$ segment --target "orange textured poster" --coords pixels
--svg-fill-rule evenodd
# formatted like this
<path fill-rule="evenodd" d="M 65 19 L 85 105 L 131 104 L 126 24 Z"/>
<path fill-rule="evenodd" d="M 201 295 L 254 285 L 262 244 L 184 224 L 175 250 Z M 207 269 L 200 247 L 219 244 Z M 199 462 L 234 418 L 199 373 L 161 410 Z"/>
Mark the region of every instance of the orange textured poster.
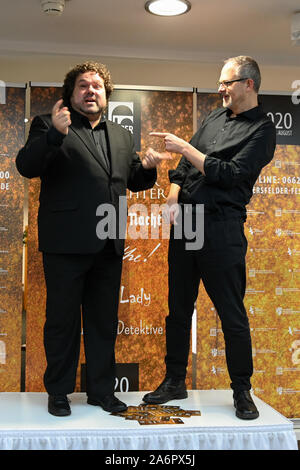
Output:
<path fill-rule="evenodd" d="M 125 243 L 125 250 L 119 302 L 119 322 L 116 349 L 117 371 L 116 386 L 118 390 L 148 390 L 158 383 L 164 373 L 164 360 L 165 338 L 164 323 L 167 312 L 167 237 L 162 238 L 161 221 L 161 205 L 165 202 L 168 186 L 168 169 L 176 166 L 179 157 L 175 155 L 171 162 L 164 161 L 159 169 L 157 182 L 151 190 L 135 193 L 127 192 L 129 212 L 128 223 L 128 237 Z M 154 140 L 148 134 L 153 130 L 167 131 L 176 133 L 186 139 L 191 138 L 193 125 L 193 101 L 192 92 L 180 91 L 156 91 L 116 90 L 111 97 L 108 111 L 109 117 L 126 126 L 136 125 L 135 133 L 136 145 L 141 157 L 148 146 L 154 146 L 158 151 L 162 149 L 161 143 Z M 44 391 L 43 376 L 45 365 L 45 359 L 43 347 L 43 328 L 45 317 L 45 302 L 46 294 L 41 259 L 41 255 L 37 250 L 37 220 L 39 179 L 32 179 L 29 186 L 28 271 L 27 310 L 26 383 L 26 391 Z M 31 116 L 49 112 L 61 93 L 60 87 L 41 87 L 31 88 Z M 76 391 L 85 390 L 85 358 L 82 346 L 77 377 Z M 191 386 L 191 366 L 188 381 Z M 123 105 L 118 108 L 115 103 Z"/>
<path fill-rule="evenodd" d="M 149 390 L 159 385 L 164 376 L 165 370 L 164 364 L 165 348 L 165 318 L 168 314 L 168 268 L 167 263 L 169 226 L 163 226 L 162 215 L 162 208 L 165 203 L 169 187 L 168 170 L 176 167 L 179 157 L 173 154 L 173 160 L 165 160 L 158 169 L 158 177 L 155 186 L 148 191 L 137 193 L 128 192 L 128 205 L 129 209 L 128 226 L 123 268 L 123 275 L 120 296 L 119 321 L 119 332 L 116 352 L 117 362 L 130 364 L 132 362 L 138 364 L 139 384 L 139 390 Z M 134 91 L 135 100 L 140 100 L 141 116 L 141 149 L 152 147 L 159 151 L 163 150 L 163 143 L 148 134 L 152 131 L 170 132 L 181 136 L 187 140 L 191 139 L 193 126 L 192 115 L 193 101 L 191 92 L 175 91 Z M 190 364 L 187 382 L 191 389 L 192 379 L 192 369 Z M 118 93 L 118 99 L 126 100 L 126 93 Z M 113 95 L 112 100 L 116 99 Z"/>
<path fill-rule="evenodd" d="M 1 86 L 0 113 L 0 391 L 6 391 L 13 392 L 20 391 L 21 369 L 21 350 L 23 294 L 22 287 L 23 216 L 24 190 L 24 183 L 15 166 L 15 158 L 19 148 L 24 144 L 25 87 L 7 87 Z"/>
<path fill-rule="evenodd" d="M 261 99 L 265 110 L 274 121 L 277 131 L 277 144 L 274 160 L 264 168 L 253 189 L 253 196 L 247 210 L 247 221 L 245 225 L 245 233 L 248 239 L 247 266 L 247 284 L 245 303 L 251 327 L 254 370 L 252 385 L 254 393 L 263 400 L 288 417 L 300 417 L 300 331 L 299 324 L 300 302 L 300 242 L 300 214 L 299 205 L 300 183 L 300 138 L 297 124 L 299 117 L 298 108 L 291 105 L 291 98 L 287 96 L 263 96 Z M 197 304 L 198 335 L 197 340 L 197 389 L 226 389 L 231 386 L 226 367 L 224 342 L 221 324 L 213 305 L 201 286 Z M 219 95 L 200 93 L 198 99 L 198 120 L 199 124 L 208 112 L 221 104 Z M 288 138 L 294 139 L 290 145 Z"/>

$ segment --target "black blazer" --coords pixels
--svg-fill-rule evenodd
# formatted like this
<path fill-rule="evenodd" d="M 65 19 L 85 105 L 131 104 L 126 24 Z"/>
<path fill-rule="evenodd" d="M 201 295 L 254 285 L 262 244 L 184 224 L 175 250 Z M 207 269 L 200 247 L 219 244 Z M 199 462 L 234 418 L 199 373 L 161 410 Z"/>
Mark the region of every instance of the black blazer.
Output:
<path fill-rule="evenodd" d="M 28 178 L 41 177 L 40 203 L 38 217 L 39 250 L 51 253 L 94 253 L 102 249 L 106 240 L 100 240 L 96 233 L 96 227 L 101 219 L 95 214 L 99 205 L 110 203 L 114 205 L 118 223 L 119 196 L 126 196 L 126 188 L 134 192 L 151 188 L 154 184 L 157 176 L 156 169 L 145 170 L 135 150 L 131 133 L 118 124 L 106 121 L 110 162 L 110 170 L 101 159 L 92 138 L 84 125 L 80 115 L 72 110 L 68 135 L 64 137 L 52 127 L 51 115 L 38 116 L 34 118 L 26 144 L 19 152 L 16 159 L 16 165 L 20 174 Z M 122 255 L 124 248 L 124 234 L 118 234 L 117 228 L 117 237 L 114 241 L 116 252 Z M 53 135 L 55 135 L 55 145 L 53 145 Z"/>

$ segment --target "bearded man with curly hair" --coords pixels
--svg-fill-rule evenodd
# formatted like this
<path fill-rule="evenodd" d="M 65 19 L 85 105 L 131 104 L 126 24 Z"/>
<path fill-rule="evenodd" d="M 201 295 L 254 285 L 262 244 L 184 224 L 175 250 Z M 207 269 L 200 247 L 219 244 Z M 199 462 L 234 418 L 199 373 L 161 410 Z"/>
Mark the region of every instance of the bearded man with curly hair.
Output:
<path fill-rule="evenodd" d="M 105 65 L 89 61 L 75 66 L 65 77 L 61 99 L 53 105 L 52 114 L 34 117 L 26 145 L 19 151 L 16 161 L 17 169 L 24 177 L 31 178 L 39 177 L 41 181 L 40 200 L 38 219 L 39 249 L 42 253 L 47 295 L 44 341 L 47 364 L 43 382 L 48 394 L 48 412 L 56 416 L 66 416 L 72 413 L 67 395 L 74 392 L 81 339 L 81 315 L 82 319 L 86 363 L 88 404 L 98 405 L 108 412 L 123 411 L 128 407 L 114 395 L 115 375 L 115 342 L 117 333 L 119 292 L 125 236 L 120 226 L 112 228 L 111 233 L 98 231 L 99 215 L 103 214 L 99 208 L 110 206 L 117 210 L 116 221 L 119 221 L 118 209 L 121 196 L 125 201 L 127 188 L 134 192 L 151 188 L 156 180 L 156 167 L 164 157 L 149 148 L 142 161 L 136 153 L 131 133 L 118 124 L 102 119 L 113 88 L 110 74 Z"/>

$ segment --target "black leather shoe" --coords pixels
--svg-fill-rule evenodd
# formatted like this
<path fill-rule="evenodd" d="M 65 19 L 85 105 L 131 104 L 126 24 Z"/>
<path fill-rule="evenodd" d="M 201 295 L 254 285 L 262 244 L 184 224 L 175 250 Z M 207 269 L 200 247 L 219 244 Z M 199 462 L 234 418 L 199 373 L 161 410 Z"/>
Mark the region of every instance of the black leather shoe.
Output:
<path fill-rule="evenodd" d="M 48 412 L 53 415 L 56 416 L 62 417 L 63 416 L 68 416 L 71 414 L 71 410 L 67 396 L 63 395 L 49 395 L 48 400 Z"/>
<path fill-rule="evenodd" d="M 91 398 L 87 398 L 87 403 L 91 405 L 98 406 L 102 407 L 105 411 L 110 412 L 119 412 L 126 411 L 127 409 L 127 405 L 121 401 L 113 394 L 112 395 L 108 395 L 101 399 L 97 399 L 95 400 Z"/>
<path fill-rule="evenodd" d="M 165 378 L 159 387 L 153 392 L 148 393 L 143 397 L 143 401 L 148 404 L 162 404 L 175 399 L 184 399 L 188 396 L 184 379 Z"/>
<path fill-rule="evenodd" d="M 241 391 L 233 394 L 234 401 L 234 405 L 236 409 L 236 416 L 241 419 L 249 420 L 258 418 L 259 414 L 259 413 L 253 401 L 249 391 Z"/>

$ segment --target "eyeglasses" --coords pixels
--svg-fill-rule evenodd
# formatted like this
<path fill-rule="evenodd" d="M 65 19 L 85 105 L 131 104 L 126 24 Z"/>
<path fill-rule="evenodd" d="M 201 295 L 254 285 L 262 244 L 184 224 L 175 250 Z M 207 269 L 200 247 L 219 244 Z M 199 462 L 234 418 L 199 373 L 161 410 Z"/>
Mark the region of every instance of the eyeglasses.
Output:
<path fill-rule="evenodd" d="M 224 81 L 218 81 L 216 82 L 218 89 L 221 85 L 227 88 L 233 83 L 236 82 L 247 80 L 247 78 L 241 78 L 237 79 Z"/>

